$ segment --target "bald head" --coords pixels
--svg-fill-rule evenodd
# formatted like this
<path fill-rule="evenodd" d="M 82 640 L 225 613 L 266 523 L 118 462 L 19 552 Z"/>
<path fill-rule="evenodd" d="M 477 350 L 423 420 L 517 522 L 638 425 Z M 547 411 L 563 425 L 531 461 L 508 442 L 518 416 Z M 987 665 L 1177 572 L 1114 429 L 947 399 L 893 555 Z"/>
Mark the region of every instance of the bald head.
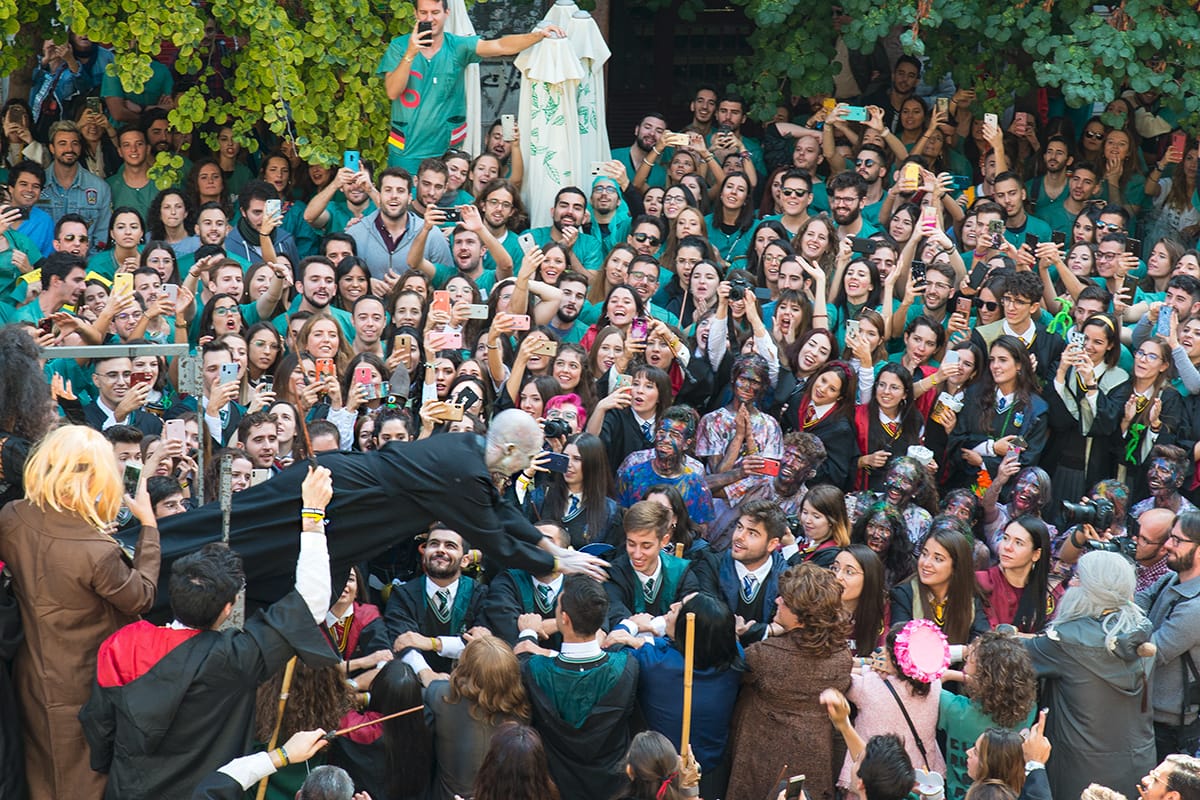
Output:
<path fill-rule="evenodd" d="M 488 430 L 486 458 L 489 472 L 510 476 L 525 469 L 533 458 L 542 448 L 544 437 L 541 427 L 533 417 L 519 409 L 509 409 L 495 416 Z"/>
<path fill-rule="evenodd" d="M 1138 563 L 1145 565 L 1153 564 L 1164 556 L 1164 545 L 1175 522 L 1176 514 L 1168 508 L 1151 508 L 1141 514 L 1138 518 L 1139 537 L 1137 543 L 1135 558 Z"/>

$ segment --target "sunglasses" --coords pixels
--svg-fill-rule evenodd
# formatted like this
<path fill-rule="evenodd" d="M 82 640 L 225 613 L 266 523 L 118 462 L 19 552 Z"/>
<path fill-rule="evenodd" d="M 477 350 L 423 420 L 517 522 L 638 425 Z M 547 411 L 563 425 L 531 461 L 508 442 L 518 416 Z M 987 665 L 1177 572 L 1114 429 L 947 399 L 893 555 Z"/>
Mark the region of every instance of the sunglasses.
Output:
<path fill-rule="evenodd" d="M 1084 137 L 1090 139 L 1097 140 L 1101 140 L 1104 138 L 1105 134 L 1101 132 L 1089 131 L 1084 133 Z"/>
<path fill-rule="evenodd" d="M 977 298 L 974 302 L 975 306 L 986 311 L 992 312 L 997 310 L 1000 306 L 1000 303 L 995 301 L 985 301 Z"/>
<path fill-rule="evenodd" d="M 661 242 L 661 238 L 643 232 L 633 233 L 633 238 L 640 243 L 648 243 L 652 246 L 658 246 Z"/>
<path fill-rule="evenodd" d="M 866 166 L 864 167 L 871 168 L 878 162 L 873 159 L 855 159 L 855 165 L 861 167 Z"/>
<path fill-rule="evenodd" d="M 789 197 L 803 198 L 809 194 L 809 190 L 792 188 L 783 188 L 779 190 L 782 196 Z"/>

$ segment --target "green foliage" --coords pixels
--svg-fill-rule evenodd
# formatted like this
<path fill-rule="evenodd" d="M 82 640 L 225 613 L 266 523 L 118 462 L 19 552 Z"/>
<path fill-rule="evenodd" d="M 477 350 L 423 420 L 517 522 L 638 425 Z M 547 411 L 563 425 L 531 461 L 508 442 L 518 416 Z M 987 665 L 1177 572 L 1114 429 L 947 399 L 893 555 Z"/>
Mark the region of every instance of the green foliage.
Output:
<path fill-rule="evenodd" d="M 221 32 L 241 43 L 229 56 L 230 77 L 226 83 L 233 101 L 212 97 L 203 81 L 180 96 L 169 121 L 181 131 L 194 131 L 208 123 L 231 124 L 238 139 L 247 147 L 256 147 L 250 131 L 260 120 L 277 136 L 294 135 L 301 158 L 338 164 L 345 149 L 356 149 L 379 163 L 385 160 L 389 102 L 376 67 L 391 39 L 411 32 L 416 20 L 412 0 L 213 0 L 208 4 Z M 56 11 L 54 0 L 0 0 L 0 31 L 9 36 L 22 26 L 49 36 L 63 24 L 97 41 L 110 42 L 118 56 L 112 68 L 128 91 L 140 91 L 151 74 L 150 63 L 165 39 L 179 47 L 178 72 L 197 76 L 205 71 L 201 49 L 205 17 L 190 0 L 59 0 Z M 0 73 L 7 73 L 28 62 L 40 41 L 0 48 Z M 155 178 L 164 184 L 183 163 L 179 158 L 160 157 L 154 169 Z"/>
<path fill-rule="evenodd" d="M 933 74 L 951 73 L 959 87 L 976 89 L 981 111 L 999 112 L 1015 97 L 1038 87 L 1057 88 L 1072 107 L 1111 100 L 1127 85 L 1137 91 L 1162 91 L 1170 107 L 1192 131 L 1200 126 L 1200 45 L 1196 38 L 1200 17 L 1196 4 L 1177 0 L 1127 0 L 1107 19 L 1092 12 L 1092 0 L 1048 0 L 1041 2 L 1001 0 L 842 0 L 838 4 L 852 20 L 840 33 L 851 50 L 867 50 L 899 26 L 901 43 L 907 53 L 929 58 Z M 753 98 L 756 114 L 771 114 L 780 96 L 829 92 L 835 72 L 831 0 L 736 0 L 757 27 L 751 39 L 755 55 L 738 60 L 736 68 L 741 86 Z"/>

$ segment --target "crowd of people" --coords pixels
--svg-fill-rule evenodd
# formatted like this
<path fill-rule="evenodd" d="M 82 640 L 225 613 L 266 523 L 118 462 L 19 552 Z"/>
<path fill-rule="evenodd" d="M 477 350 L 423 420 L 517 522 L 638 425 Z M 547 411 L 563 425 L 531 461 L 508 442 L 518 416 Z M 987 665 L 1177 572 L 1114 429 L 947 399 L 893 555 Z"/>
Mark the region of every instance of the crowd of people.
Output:
<path fill-rule="evenodd" d="M 737 92 L 698 87 L 683 120 L 644 108 L 628 143 L 594 166 L 590 186 L 556 186 L 550 225 L 532 228 L 523 199 L 522 132 L 506 117 L 488 127 L 481 153 L 465 153 L 464 66 L 534 47 L 557 27 L 492 40 L 448 34 L 442 0 L 417 0 L 414 32 L 392 42 L 378 69 L 393 102 L 387 162 L 307 163 L 262 124 L 254 153 L 224 124 L 207 141 L 172 129 L 173 96 L 196 79 L 156 60 L 144 91 L 128 93 L 106 69 L 113 52 L 78 35 L 44 46 L 30 95 L 3 103 L 0 225 L 0 797 L 227 798 L 267 781 L 269 796 L 313 799 L 498 798 L 759 800 L 802 790 L 811 799 L 1033 800 L 1200 799 L 1200 267 L 1199 145 L 1153 94 L 1124 91 L 1095 115 L 1034 96 L 987 115 L 970 87 L 953 87 L 905 55 L 853 95 L 819 95 L 757 121 Z M 224 38 L 210 20 L 203 81 L 225 93 Z M 914 662 L 910 643 L 923 632 L 941 637 L 947 662 L 934 671 Z M 147 172 L 160 151 L 184 157 L 181 182 L 161 189 Z M 54 347 L 129 346 L 93 357 L 57 357 Z M 685 666 L 694 675 L 693 705 L 684 709 Z M 190 356 L 161 356 L 160 344 L 185 345 Z"/>

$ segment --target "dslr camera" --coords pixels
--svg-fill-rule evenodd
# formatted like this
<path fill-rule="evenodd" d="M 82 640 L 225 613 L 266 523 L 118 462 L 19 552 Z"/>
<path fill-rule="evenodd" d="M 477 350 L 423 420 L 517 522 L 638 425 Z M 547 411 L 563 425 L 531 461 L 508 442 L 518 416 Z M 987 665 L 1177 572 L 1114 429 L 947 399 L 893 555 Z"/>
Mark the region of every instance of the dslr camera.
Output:
<path fill-rule="evenodd" d="M 727 298 L 731 301 L 735 301 L 744 299 L 746 292 L 752 289 L 750 282 L 743 277 L 739 276 L 730 280 L 730 286 Z"/>
<path fill-rule="evenodd" d="M 1112 525 L 1116 510 L 1110 500 L 1100 497 L 1084 503 L 1073 503 L 1063 500 L 1061 515 L 1064 526 L 1091 525 L 1097 532 L 1106 530 Z"/>
<path fill-rule="evenodd" d="M 544 435 L 547 439 L 562 438 L 570 435 L 572 431 L 569 423 L 561 419 L 551 418 L 553 419 L 546 419 L 542 424 Z"/>

